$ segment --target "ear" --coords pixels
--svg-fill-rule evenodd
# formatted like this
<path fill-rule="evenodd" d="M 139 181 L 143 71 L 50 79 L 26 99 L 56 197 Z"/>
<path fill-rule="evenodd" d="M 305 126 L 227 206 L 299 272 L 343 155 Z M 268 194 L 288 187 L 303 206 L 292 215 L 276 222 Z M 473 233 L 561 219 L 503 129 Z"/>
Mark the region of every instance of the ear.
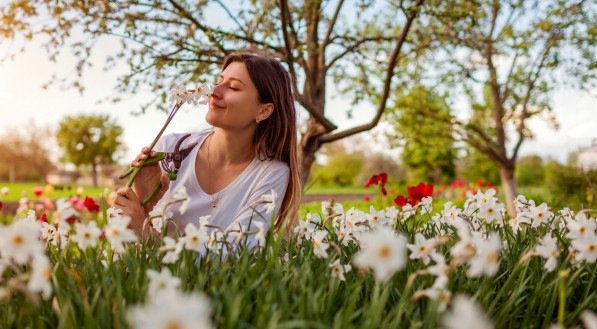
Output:
<path fill-rule="evenodd" d="M 273 103 L 265 103 L 267 104 L 263 104 L 257 115 L 256 120 L 257 122 L 262 121 L 270 117 L 274 110 L 274 106 Z"/>

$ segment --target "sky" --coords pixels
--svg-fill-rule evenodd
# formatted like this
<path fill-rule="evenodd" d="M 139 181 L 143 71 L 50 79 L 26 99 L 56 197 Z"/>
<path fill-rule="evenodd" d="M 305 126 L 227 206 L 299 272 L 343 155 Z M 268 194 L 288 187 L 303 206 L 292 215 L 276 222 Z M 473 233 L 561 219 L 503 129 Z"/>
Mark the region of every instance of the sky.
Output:
<path fill-rule="evenodd" d="M 118 162 L 129 163 L 143 146 L 149 145 L 165 121 L 167 114 L 149 110 L 146 114 L 139 116 L 131 114 L 139 110 L 141 102 L 152 95 L 144 94 L 132 95 L 127 99 L 117 104 L 109 103 L 98 104 L 98 101 L 113 94 L 117 76 L 126 70 L 124 63 L 109 71 L 102 71 L 103 58 L 108 54 L 114 52 L 115 42 L 103 39 L 96 47 L 91 59 L 99 64 L 89 69 L 84 77 L 84 86 L 88 88 L 82 95 L 73 89 L 63 90 L 56 85 L 43 90 L 42 85 L 48 81 L 53 74 L 63 75 L 74 74 L 74 58 L 66 51 L 54 62 L 50 62 L 44 49 L 34 42 L 26 44 L 25 51 L 17 55 L 14 60 L 0 61 L 0 135 L 12 128 L 24 127 L 33 123 L 38 126 L 49 126 L 55 129 L 63 116 L 83 113 L 102 113 L 111 115 L 124 129 L 123 141 L 127 148 L 124 156 Z M 519 155 L 538 154 L 544 158 L 565 162 L 570 153 L 591 145 L 592 141 L 597 139 L 597 97 L 575 90 L 561 90 L 553 94 L 553 109 L 561 128 L 555 132 L 546 121 L 535 119 L 530 123 L 535 135 L 535 139 L 524 142 Z M 346 117 L 345 110 L 351 107 L 349 102 L 339 97 L 330 97 L 328 105 L 328 116 L 342 129 L 368 122 L 374 115 L 374 106 L 360 106 L 354 111 L 351 120 Z M 208 126 L 203 119 L 207 111 L 207 105 L 185 105 L 173 120 L 166 132 L 179 132 L 197 130 Z M 19 48 L 18 44 L 0 40 L 0 59 Z M 301 119 L 308 118 L 306 113 L 303 109 L 300 114 Z M 376 128 L 373 132 L 382 130 Z M 329 89 L 333 91 L 333 85 Z"/>

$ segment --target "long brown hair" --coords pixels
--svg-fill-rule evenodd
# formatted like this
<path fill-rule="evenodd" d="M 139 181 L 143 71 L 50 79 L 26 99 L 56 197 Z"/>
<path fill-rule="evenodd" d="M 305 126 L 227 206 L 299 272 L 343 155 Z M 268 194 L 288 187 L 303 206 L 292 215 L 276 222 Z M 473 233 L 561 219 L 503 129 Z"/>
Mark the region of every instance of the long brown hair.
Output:
<path fill-rule="evenodd" d="M 259 160 L 274 159 L 287 163 L 290 170 L 289 181 L 281 207 L 275 223 L 275 229 L 278 230 L 283 226 L 290 229 L 298 219 L 298 207 L 302 191 L 298 162 L 298 152 L 296 123 L 297 119 L 291 77 L 278 60 L 270 57 L 246 53 L 238 53 L 227 56 L 223 65 L 224 70 L 230 63 L 237 62 L 244 63 L 251 79 L 257 89 L 260 103 L 271 103 L 275 106 L 273 113 L 266 119 L 257 124 L 253 142 Z"/>

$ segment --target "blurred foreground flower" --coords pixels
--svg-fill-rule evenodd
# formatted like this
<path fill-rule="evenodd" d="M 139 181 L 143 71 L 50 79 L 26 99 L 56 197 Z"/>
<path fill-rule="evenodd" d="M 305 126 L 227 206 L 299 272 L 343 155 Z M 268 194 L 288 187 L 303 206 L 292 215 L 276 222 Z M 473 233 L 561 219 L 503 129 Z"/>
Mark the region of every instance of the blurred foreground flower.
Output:
<path fill-rule="evenodd" d="M 175 290 L 173 291 L 169 290 L 158 294 L 155 298 L 149 298 L 146 304 L 141 306 L 133 306 L 127 310 L 127 318 L 128 322 L 132 328 L 153 329 L 166 329 L 175 328 L 179 329 L 192 328 L 213 328 L 210 316 L 210 305 L 208 299 L 201 294 L 196 293 L 186 294 Z"/>
<path fill-rule="evenodd" d="M 402 235 L 397 233 L 389 228 L 383 226 L 375 230 L 362 233 L 359 238 L 361 249 L 354 257 L 354 261 L 355 265 L 361 268 L 371 268 L 377 281 L 384 281 L 390 278 L 396 271 L 400 270 L 405 266 L 407 259 L 406 251 L 407 239 Z"/>
<path fill-rule="evenodd" d="M 493 325 L 476 302 L 468 297 L 462 295 L 458 295 L 453 299 L 451 311 L 443 317 L 443 323 L 446 329 L 492 329 Z"/>

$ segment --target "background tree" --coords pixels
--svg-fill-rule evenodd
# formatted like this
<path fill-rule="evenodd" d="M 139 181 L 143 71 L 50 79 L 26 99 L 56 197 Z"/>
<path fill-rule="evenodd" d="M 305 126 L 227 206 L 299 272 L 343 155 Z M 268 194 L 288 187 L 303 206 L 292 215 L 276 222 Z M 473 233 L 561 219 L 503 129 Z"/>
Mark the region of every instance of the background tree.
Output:
<path fill-rule="evenodd" d="M 360 185 L 356 179 L 363 169 L 365 160 L 361 152 L 349 152 L 341 142 L 336 143 L 326 144 L 322 151 L 328 160 L 323 164 L 314 164 L 310 181 L 307 185 L 308 187 L 311 183 L 326 186 L 349 186 Z"/>
<path fill-rule="evenodd" d="M 292 74 L 298 102 L 309 114 L 300 143 L 303 181 L 307 180 L 316 153 L 322 145 L 371 129 L 377 125 L 384 111 L 395 81 L 400 76 L 395 74 L 398 61 L 413 48 L 406 42 L 415 18 L 421 12 L 423 0 L 381 2 L 366 0 L 354 1 L 306 1 L 268 0 L 239 2 L 209 1 L 91 1 L 11 0 L 0 11 L 0 35 L 10 38 L 20 34 L 29 37 L 42 36 L 47 38 L 46 46 L 52 59 L 67 45 L 79 59 L 77 70 L 80 77 L 89 63 L 89 55 L 97 41 L 103 36 L 117 36 L 122 42 L 122 48 L 107 61 L 108 67 L 124 58 L 130 66 L 130 72 L 120 78 L 118 92 L 126 95 L 150 88 L 157 96 L 144 107 L 157 104 L 167 108 L 167 91 L 174 85 L 189 80 L 193 81 L 213 75 L 225 55 L 241 49 L 264 53 L 278 58 L 285 63 Z M 340 131 L 326 114 L 328 97 L 327 87 L 332 81 L 345 97 L 352 99 L 354 104 L 364 100 L 370 101 L 377 108 L 371 122 Z M 371 68 L 384 70 L 382 75 L 370 75 Z M 82 90 L 84 86 L 76 79 L 71 85 Z M 81 40 L 72 37 L 81 33 L 85 36 Z"/>
<path fill-rule="evenodd" d="M 516 175 L 517 183 L 521 186 L 538 186 L 543 185 L 545 178 L 545 174 L 543 166 L 543 161 L 541 157 L 537 155 L 529 155 L 518 159 L 516 167 Z"/>
<path fill-rule="evenodd" d="M 460 138 L 496 162 L 499 167 L 501 180 L 510 214 L 514 214 L 513 201 L 517 194 L 515 175 L 516 160 L 522 143 L 532 136 L 528 123 L 530 119 L 550 110 L 550 92 L 564 82 L 586 90 L 594 86 L 597 58 L 594 46 L 597 42 L 597 30 L 594 24 L 597 19 L 597 3 L 589 1 L 549 1 L 461 0 L 431 1 L 428 6 L 435 11 L 435 18 L 428 21 L 431 31 L 417 33 L 417 38 L 430 47 L 426 57 L 431 68 L 427 74 L 443 82 L 444 89 L 454 91 L 450 94 L 457 99 L 466 94 L 470 104 L 483 104 L 477 108 L 486 112 L 487 121 L 454 120 Z M 485 98 L 484 88 L 490 96 Z"/>
<path fill-rule="evenodd" d="M 72 163 L 77 166 L 88 166 L 91 172 L 93 186 L 97 186 L 98 182 L 97 177 L 98 167 L 103 164 L 110 164 L 115 163 L 115 154 L 122 146 L 121 137 L 123 130 L 118 124 L 107 115 L 77 115 L 75 116 L 67 116 L 59 123 L 59 127 L 56 135 L 59 146 L 63 149 L 63 153 L 62 161 Z"/>
<path fill-rule="evenodd" d="M 500 180 L 500 175 L 499 168 L 495 161 L 494 161 L 476 149 L 471 147 L 466 147 L 463 153 L 457 161 L 457 176 L 470 183 L 474 183 L 481 181 L 485 183 L 489 182 L 493 185 L 499 184 Z"/>
<path fill-rule="evenodd" d="M 17 181 L 44 181 L 46 174 L 55 169 L 55 165 L 52 161 L 51 156 L 52 150 L 55 146 L 55 141 L 52 137 L 53 133 L 49 127 L 41 127 L 31 123 L 22 127 L 9 129 L 0 136 L 0 181 L 16 182 Z"/>
<path fill-rule="evenodd" d="M 430 182 L 435 184 L 451 182 L 455 176 L 455 165 L 456 153 L 451 126 L 444 124 L 453 120 L 445 98 L 429 90 L 423 86 L 419 85 L 403 93 L 398 92 L 397 102 L 388 113 L 387 120 L 394 127 L 394 131 L 390 134 L 392 145 L 402 148 L 401 159 L 402 165 L 407 169 L 409 180 L 413 182 Z"/>

